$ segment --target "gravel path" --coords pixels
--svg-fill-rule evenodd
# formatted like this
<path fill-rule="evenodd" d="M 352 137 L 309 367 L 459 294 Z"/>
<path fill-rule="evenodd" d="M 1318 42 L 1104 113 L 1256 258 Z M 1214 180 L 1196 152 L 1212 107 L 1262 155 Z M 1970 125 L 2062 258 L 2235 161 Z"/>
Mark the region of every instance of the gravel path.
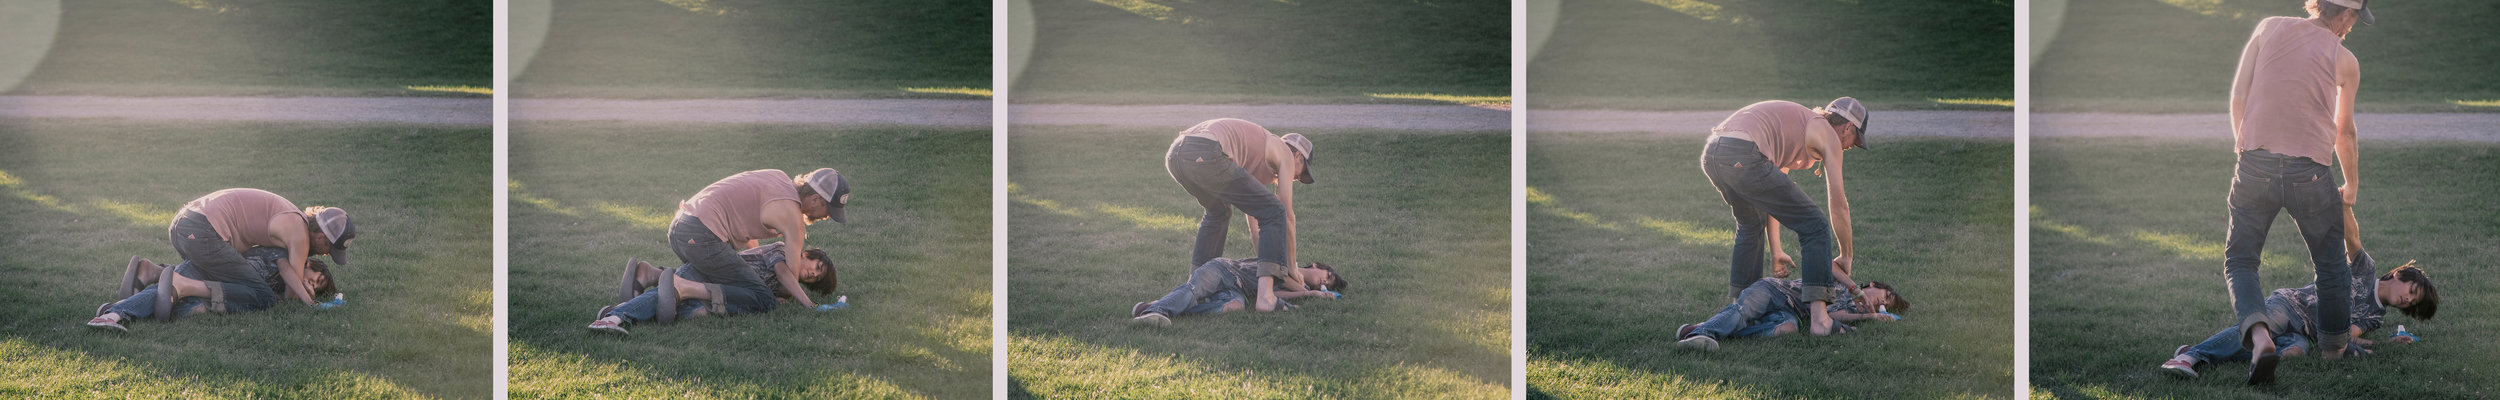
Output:
<path fill-rule="evenodd" d="M 1529 110 L 1528 115 L 1528 132 L 1625 132 L 1652 133 L 1664 135 L 1705 133 L 1728 117 L 1733 111 L 1641 111 L 1616 110 Z M 1872 138 L 1879 141 L 1882 136 L 1929 136 L 1983 138 L 2011 138 L 2014 132 L 2014 113 L 2010 111 L 1877 111 L 1869 114 Z"/>
<path fill-rule="evenodd" d="M 2033 114 L 2031 128 L 2033 137 L 2133 137 L 2206 139 L 2229 140 L 2231 136 L 2227 114 L 2121 114 L 2099 113 L 2056 113 L 2052 114 Z M 2365 140 L 2434 140 L 2500 142 L 2500 114 L 2477 113 L 2390 114 L 2384 113 L 2365 113 L 2356 116 L 2360 139 Z"/>
<path fill-rule="evenodd" d="M 1228 117 L 1249 120 L 1271 128 L 1288 129 L 1374 129 L 1440 131 L 1508 131 L 1510 126 L 1510 111 L 1455 105 L 1195 105 L 1135 106 L 1061 104 L 1021 104 L 1011 106 L 1011 123 L 1015 125 L 1089 125 L 1165 127 L 1176 131 L 1209 119 Z"/>
<path fill-rule="evenodd" d="M 394 98 L 328 97 L 114 97 L 92 96 L 0 96 L 0 118 L 111 118 L 208 121 L 308 121 L 488 125 L 492 123 L 492 100 L 484 98 L 432 98 L 416 97 Z"/>

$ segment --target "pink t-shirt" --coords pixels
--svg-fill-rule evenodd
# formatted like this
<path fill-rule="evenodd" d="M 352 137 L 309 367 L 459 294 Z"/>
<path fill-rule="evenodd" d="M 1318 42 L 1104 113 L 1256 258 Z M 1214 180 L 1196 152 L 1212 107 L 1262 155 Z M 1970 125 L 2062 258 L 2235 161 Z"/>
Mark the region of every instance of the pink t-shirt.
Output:
<path fill-rule="evenodd" d="M 1809 135 L 1822 130 L 1811 129 L 1816 124 L 1828 125 L 1823 115 L 1805 106 L 1789 101 L 1772 100 L 1755 103 L 1742 108 L 1711 130 L 1715 133 L 1732 131 L 1743 132 L 1747 139 L 1755 143 L 1760 151 L 1777 166 L 1786 169 L 1805 169 L 1821 159 L 1821 155 L 1810 148 L 1811 139 Z"/>
<path fill-rule="evenodd" d="M 1217 141 L 1226 155 L 1231 158 L 1255 179 L 1264 184 L 1276 184 L 1281 177 L 1269 155 L 1271 146 L 1286 146 L 1281 138 L 1257 124 L 1243 120 L 1231 118 L 1221 118 L 1203 122 L 1183 132 L 1182 135 L 1205 137 Z"/>
<path fill-rule="evenodd" d="M 708 186 L 681 203 L 679 212 L 695 216 L 724 242 L 735 243 L 781 236 L 778 231 L 770 228 L 761 221 L 761 211 L 765 203 L 775 200 L 797 201 L 799 197 L 791 176 L 777 169 L 765 169 L 744 172 L 724 178 Z"/>
<path fill-rule="evenodd" d="M 205 216 L 215 232 L 230 243 L 238 252 L 247 250 L 254 246 L 273 246 L 284 247 L 286 243 L 274 240 L 269 229 L 269 220 L 275 216 L 285 214 L 301 215 L 301 210 L 286 199 L 273 193 L 257 189 L 236 188 L 221 190 L 205 195 L 186 204 L 183 210 L 198 212 Z"/>
<path fill-rule="evenodd" d="M 2335 127 L 2333 118 L 2337 91 L 2336 66 L 2348 53 L 2334 33 L 2305 19 L 2289 17 L 2271 17 L 2260 22 L 2249 45 L 2256 47 L 2252 60 L 2242 60 L 2254 64 L 2239 130 L 2233 132 L 2237 151 L 2263 149 L 2282 155 L 2310 158 L 2323 164 L 2333 159 Z"/>

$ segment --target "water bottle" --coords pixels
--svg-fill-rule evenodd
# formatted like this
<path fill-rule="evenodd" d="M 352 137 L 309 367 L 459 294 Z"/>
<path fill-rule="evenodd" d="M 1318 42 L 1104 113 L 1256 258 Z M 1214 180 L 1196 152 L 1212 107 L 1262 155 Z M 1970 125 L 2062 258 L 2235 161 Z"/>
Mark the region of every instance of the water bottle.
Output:
<path fill-rule="evenodd" d="M 847 301 L 847 296 L 838 296 L 836 302 L 829 304 L 823 304 L 817 307 L 817 311 L 826 311 L 849 308 Z"/>
<path fill-rule="evenodd" d="M 2412 342 L 2417 342 L 2421 341 L 2421 338 L 2409 332 L 2404 325 L 2399 324 L 2397 331 L 2394 336 L 2400 336 L 2410 338 Z"/>
<path fill-rule="evenodd" d="M 1879 305 L 1879 314 L 1881 314 L 1890 317 L 1892 320 L 1897 321 L 1901 319 L 1898 315 L 1889 313 L 1885 305 Z"/>

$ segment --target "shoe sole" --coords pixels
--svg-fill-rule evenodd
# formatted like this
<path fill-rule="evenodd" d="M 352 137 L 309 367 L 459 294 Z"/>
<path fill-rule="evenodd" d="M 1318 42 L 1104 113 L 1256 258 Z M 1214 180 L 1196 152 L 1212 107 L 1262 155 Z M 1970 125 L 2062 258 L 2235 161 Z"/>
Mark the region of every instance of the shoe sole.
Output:
<path fill-rule="evenodd" d="M 160 322 L 170 322 L 174 319 L 172 307 L 175 291 L 171 286 L 176 272 L 173 268 L 166 268 L 160 271 L 159 278 L 156 288 L 154 310 L 154 317 Z"/>
<path fill-rule="evenodd" d="M 1159 328 L 1170 326 L 1170 319 L 1159 314 L 1148 314 L 1146 315 L 1132 318 L 1132 323 L 1143 326 L 1150 326 Z"/>
<path fill-rule="evenodd" d="M 2246 383 L 2250 385 L 2259 385 L 2272 383 L 2275 378 L 2275 373 L 2281 359 L 2280 355 L 2272 354 L 2257 356 L 2252 362 L 2251 371 Z"/>
<path fill-rule="evenodd" d="M 139 263 L 142 257 L 137 256 L 132 256 L 122 275 L 122 281 L 116 298 L 126 299 L 133 295 L 138 291 L 139 281 L 137 276 Z"/>
<path fill-rule="evenodd" d="M 128 332 L 128 329 L 124 326 L 117 324 L 106 324 L 88 323 L 84 325 L 97 329 L 110 330 L 120 332 Z"/>
<path fill-rule="evenodd" d="M 673 324 L 678 316 L 678 292 L 675 287 L 676 273 L 674 268 L 662 269 L 662 274 L 656 284 L 659 294 L 657 301 L 657 321 L 663 324 Z"/>
<path fill-rule="evenodd" d="M 624 329 L 620 326 L 607 326 L 605 327 L 591 326 L 586 328 L 592 331 L 613 333 L 623 335 L 630 335 L 630 332 Z"/>
<path fill-rule="evenodd" d="M 2161 370 L 2168 375 L 2180 378 L 2191 379 L 2197 378 L 2198 374 L 2191 368 L 2177 368 L 2166 366 L 2162 366 Z"/>
<path fill-rule="evenodd" d="M 625 265 L 621 280 L 618 297 L 616 301 L 618 303 L 626 302 L 639 295 L 641 291 L 638 281 L 637 276 L 638 269 L 637 264 L 638 259 L 629 257 L 628 261 Z"/>
<path fill-rule="evenodd" d="M 1675 344 L 1680 348 L 1704 351 L 1714 351 L 1719 348 L 1717 340 L 1706 337 L 1698 336 L 1679 341 Z"/>

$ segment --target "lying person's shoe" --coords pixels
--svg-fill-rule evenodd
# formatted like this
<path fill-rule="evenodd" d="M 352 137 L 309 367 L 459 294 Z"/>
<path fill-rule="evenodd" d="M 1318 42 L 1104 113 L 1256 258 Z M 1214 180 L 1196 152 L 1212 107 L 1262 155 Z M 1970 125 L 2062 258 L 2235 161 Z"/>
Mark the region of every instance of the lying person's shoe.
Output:
<path fill-rule="evenodd" d="M 128 332 L 127 328 L 121 324 L 120 318 L 118 314 L 105 314 L 90 319 L 86 324 L 87 326 L 102 329 L 106 329 L 123 332 Z"/>
<path fill-rule="evenodd" d="M 1136 325 L 1159 327 L 1167 327 L 1171 324 L 1171 320 L 1166 316 L 1160 313 L 1146 313 L 1131 319 L 1132 323 Z"/>
<path fill-rule="evenodd" d="M 1132 311 L 1129 315 L 1133 317 L 1145 314 L 1150 304 L 1149 302 L 1138 302 L 1133 306 Z"/>
<path fill-rule="evenodd" d="M 1691 336 L 1691 333 L 1696 329 L 1696 325 L 1690 324 L 1681 324 L 1676 332 L 1676 338 L 1682 339 Z"/>
<path fill-rule="evenodd" d="M 101 304 L 95 313 L 96 316 L 101 316 L 109 312 L 110 308 L 118 303 L 118 300 L 113 302 L 108 302 Z"/>
<path fill-rule="evenodd" d="M 2160 366 L 2161 370 L 2169 375 L 2186 379 L 2193 379 L 2199 376 L 2194 368 L 2195 364 L 2194 360 L 2182 355 L 2173 358 L 2166 361 Z"/>
<path fill-rule="evenodd" d="M 1695 336 L 1678 341 L 1676 346 L 1687 349 L 1706 351 L 1714 351 L 1718 349 L 1719 345 L 1718 341 L 1708 336 Z"/>
<path fill-rule="evenodd" d="M 621 327 L 621 319 L 616 317 L 611 316 L 609 317 L 604 317 L 589 324 L 586 328 L 594 331 L 609 332 L 619 334 L 631 335 L 629 331 Z"/>
<path fill-rule="evenodd" d="M 594 318 L 604 318 L 610 315 L 610 314 L 616 306 L 614 305 L 610 305 L 608 306 L 603 306 L 594 316 Z"/>

